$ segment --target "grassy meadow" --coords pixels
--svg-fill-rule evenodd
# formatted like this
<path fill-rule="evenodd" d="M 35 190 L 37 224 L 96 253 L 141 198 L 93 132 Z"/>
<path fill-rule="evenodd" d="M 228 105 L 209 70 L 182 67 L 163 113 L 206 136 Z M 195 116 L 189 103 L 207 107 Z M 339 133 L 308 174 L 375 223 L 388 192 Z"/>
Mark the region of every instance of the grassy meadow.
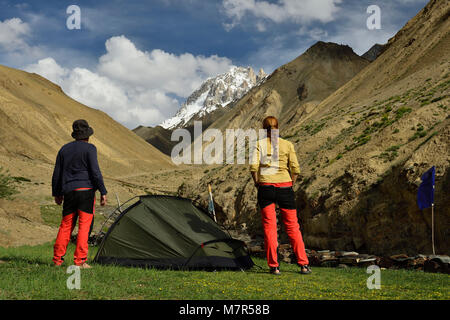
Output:
<path fill-rule="evenodd" d="M 51 262 L 52 254 L 52 243 L 42 245 L 11 248 L 0 248 L 0 299 L 143 299 L 162 300 L 179 299 L 240 299 L 278 299 L 299 300 L 342 299 L 423 299 L 428 300 L 441 299 L 450 300 L 450 279 L 448 275 L 406 270 L 381 270 L 381 290 L 369 290 L 365 284 L 369 275 L 364 268 L 337 269 L 333 268 L 313 268 L 313 275 L 300 275 L 295 265 L 281 264 L 282 276 L 269 275 L 264 259 L 254 258 L 255 263 L 260 266 L 247 271 L 222 271 L 218 272 L 145 269 L 111 266 L 93 265 L 93 269 L 81 270 L 81 289 L 68 290 L 66 283 L 70 274 L 66 273 L 67 267 L 72 264 L 74 245 L 70 243 L 64 267 L 54 267 Z M 94 258 L 96 248 L 91 247 L 89 257 Z"/>

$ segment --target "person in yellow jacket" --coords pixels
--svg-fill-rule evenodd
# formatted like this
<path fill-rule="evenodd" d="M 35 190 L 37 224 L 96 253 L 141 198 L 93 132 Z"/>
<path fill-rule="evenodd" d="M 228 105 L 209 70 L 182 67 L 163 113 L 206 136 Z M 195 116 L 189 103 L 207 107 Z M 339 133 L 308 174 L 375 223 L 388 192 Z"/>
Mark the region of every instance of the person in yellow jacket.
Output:
<path fill-rule="evenodd" d="M 267 132 L 267 137 L 258 141 L 252 157 L 250 168 L 251 174 L 256 187 L 258 188 L 258 204 L 261 211 L 262 221 L 264 232 L 264 239 L 266 254 L 268 265 L 272 274 L 279 275 L 280 273 L 277 255 L 278 242 L 276 212 L 275 208 L 278 203 L 286 232 L 290 240 L 291 245 L 296 256 L 297 262 L 301 269 L 299 273 L 306 274 L 311 273 L 300 228 L 298 221 L 293 185 L 297 180 L 300 170 L 293 143 L 278 137 L 278 120 L 271 116 L 264 119 L 263 123 L 263 127 Z"/>

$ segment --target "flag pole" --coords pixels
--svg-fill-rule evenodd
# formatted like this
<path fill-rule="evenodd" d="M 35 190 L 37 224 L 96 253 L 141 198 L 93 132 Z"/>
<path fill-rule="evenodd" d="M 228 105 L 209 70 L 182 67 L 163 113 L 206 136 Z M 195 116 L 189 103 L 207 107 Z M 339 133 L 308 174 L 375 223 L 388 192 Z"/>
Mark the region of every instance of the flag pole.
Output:
<path fill-rule="evenodd" d="M 212 185 L 208 184 L 208 188 L 210 197 L 210 202 L 212 205 L 213 217 L 215 222 L 217 223 L 217 221 L 215 211 L 213 199 L 211 186 Z"/>
<path fill-rule="evenodd" d="M 433 255 L 435 255 L 435 244 L 434 227 L 434 203 L 432 203 L 432 245 Z"/>

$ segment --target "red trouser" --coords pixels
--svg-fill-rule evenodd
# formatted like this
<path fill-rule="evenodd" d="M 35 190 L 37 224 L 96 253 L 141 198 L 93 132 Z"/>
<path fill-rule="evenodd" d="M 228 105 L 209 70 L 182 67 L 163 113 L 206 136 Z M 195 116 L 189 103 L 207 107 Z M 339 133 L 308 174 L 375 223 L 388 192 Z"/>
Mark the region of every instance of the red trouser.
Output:
<path fill-rule="evenodd" d="M 79 226 L 76 247 L 74 254 L 74 261 L 75 265 L 81 265 L 87 260 L 88 252 L 88 239 L 92 224 L 95 211 L 95 191 L 90 190 L 72 191 L 64 196 L 64 200 L 63 217 L 54 246 L 54 255 L 53 260 L 54 264 L 59 265 L 64 261 L 64 258 L 70 238 L 78 218 L 79 222 Z"/>
<path fill-rule="evenodd" d="M 309 263 L 305 250 L 305 248 L 297 217 L 297 211 L 295 208 L 294 194 L 292 188 L 288 187 L 284 187 L 280 188 L 273 185 L 261 185 L 258 190 L 258 201 L 261 208 L 262 221 L 264 232 L 264 238 L 267 260 L 269 267 L 278 267 L 277 251 L 278 243 L 276 212 L 275 207 L 278 202 L 286 232 L 290 240 L 291 245 L 296 256 L 298 264 L 303 266 Z"/>

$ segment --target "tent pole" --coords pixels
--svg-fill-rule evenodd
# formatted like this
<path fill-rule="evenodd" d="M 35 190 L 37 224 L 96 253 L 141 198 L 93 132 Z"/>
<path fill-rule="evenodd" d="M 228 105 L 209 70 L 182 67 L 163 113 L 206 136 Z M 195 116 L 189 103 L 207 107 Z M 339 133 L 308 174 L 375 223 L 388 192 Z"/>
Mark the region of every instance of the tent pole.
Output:
<path fill-rule="evenodd" d="M 119 198 L 116 192 L 115 195 L 118 207 L 120 214 L 122 212 L 120 208 L 121 206 Z"/>
<path fill-rule="evenodd" d="M 210 201 L 212 202 L 213 216 L 215 222 L 217 223 L 217 221 L 215 211 L 213 199 L 211 186 L 212 185 L 208 184 L 208 188 L 210 197 Z"/>

